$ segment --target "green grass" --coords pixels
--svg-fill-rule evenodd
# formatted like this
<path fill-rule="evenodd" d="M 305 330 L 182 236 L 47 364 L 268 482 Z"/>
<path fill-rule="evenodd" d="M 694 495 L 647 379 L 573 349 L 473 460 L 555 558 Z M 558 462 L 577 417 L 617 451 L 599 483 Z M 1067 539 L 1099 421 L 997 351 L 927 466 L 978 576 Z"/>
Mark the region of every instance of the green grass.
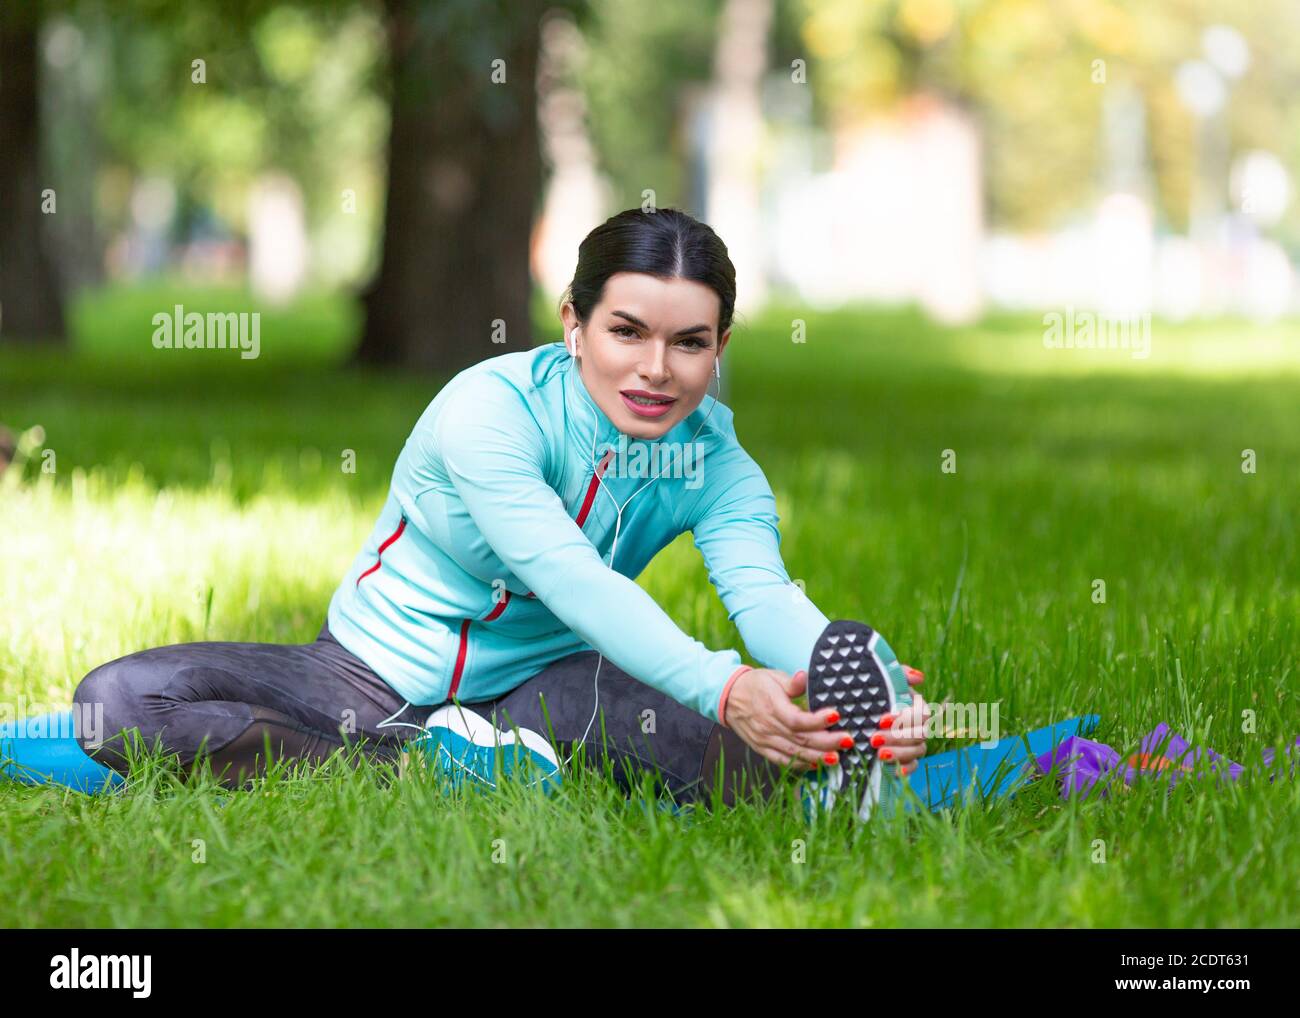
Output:
<path fill-rule="evenodd" d="M 1153 323 L 1151 356 L 1044 349 L 1037 316 L 997 316 L 969 329 L 941 330 L 905 309 L 821 313 L 775 308 L 738 331 L 727 358 L 738 433 L 777 491 L 787 567 L 828 616 L 866 619 L 928 677 L 922 689 L 932 700 L 999 701 L 1006 734 L 1090 711 L 1102 715 L 1098 737 L 1127 753 L 1158 720 L 1246 765 L 1300 733 L 1296 652 L 1300 613 L 1300 336 L 1293 325 Z M 673 816 L 630 806 L 599 772 L 578 772 L 552 799 L 513 788 L 491 797 L 445 797 L 426 785 L 341 766 L 269 779 L 254 793 L 233 793 L 147 767 L 127 794 L 100 797 L 0 781 L 0 925 L 1294 926 L 1300 918 L 1300 792 L 1294 784 L 1142 786 L 1111 801 L 1063 802 L 1045 785 L 989 806 L 857 826 L 844 814 L 810 830 L 788 800 Z M 149 318 L 178 300 L 195 310 L 231 296 L 157 288 L 97 294 L 77 306 L 75 353 L 47 354 L 0 348 L 0 419 L 18 430 L 41 425 L 56 469 L 0 488 L 0 700 L 67 704 L 78 680 L 98 663 L 144 647 L 201 639 L 307 642 L 382 503 L 394 458 L 438 382 L 337 368 L 356 331 L 356 307 L 324 296 L 263 320 L 261 358 L 242 362 L 234 351 L 152 351 Z M 686 534 L 663 552 L 640 580 L 684 629 L 713 647 L 742 646 Z M 807 342 L 789 341 L 793 317 L 807 320 Z M 1242 473 L 1242 449 L 1256 450 L 1257 473 Z M 340 470 L 343 449 L 356 450 L 357 473 Z M 940 471 L 943 450 L 956 452 L 957 473 Z M 1106 580 L 1106 603 L 1093 603 L 1093 580 Z"/>

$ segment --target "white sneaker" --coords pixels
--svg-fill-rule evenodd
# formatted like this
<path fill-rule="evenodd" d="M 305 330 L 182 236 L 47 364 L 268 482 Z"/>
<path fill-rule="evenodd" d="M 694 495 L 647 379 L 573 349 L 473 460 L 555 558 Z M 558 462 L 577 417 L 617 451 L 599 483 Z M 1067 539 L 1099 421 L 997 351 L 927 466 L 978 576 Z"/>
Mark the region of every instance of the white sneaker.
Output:
<path fill-rule="evenodd" d="M 561 783 L 560 770 L 556 755 L 547 740 L 535 731 L 522 729 L 504 731 L 464 705 L 447 704 L 436 711 L 427 719 L 424 735 L 415 738 L 408 747 L 426 753 L 439 772 L 449 778 L 455 787 L 465 780 L 482 789 L 494 789 L 502 777 L 512 775 L 524 778 L 528 784 L 539 784 L 548 793 Z"/>
<path fill-rule="evenodd" d="M 870 740 L 879 730 L 879 720 L 912 702 L 905 672 L 887 642 L 867 624 L 850 620 L 835 620 L 825 628 L 813 650 L 808 669 L 808 708 L 814 711 L 829 707 L 838 710 L 841 719 L 834 727 L 852 735 L 853 747 L 839 751 L 840 764 L 825 768 L 820 777 L 806 779 L 803 795 L 806 812 L 829 810 L 840 795 L 851 795 L 857 804 L 857 816 L 865 822 L 882 801 L 882 775 L 884 766 Z M 896 794 L 895 782 L 885 782 L 883 788 L 887 800 Z"/>

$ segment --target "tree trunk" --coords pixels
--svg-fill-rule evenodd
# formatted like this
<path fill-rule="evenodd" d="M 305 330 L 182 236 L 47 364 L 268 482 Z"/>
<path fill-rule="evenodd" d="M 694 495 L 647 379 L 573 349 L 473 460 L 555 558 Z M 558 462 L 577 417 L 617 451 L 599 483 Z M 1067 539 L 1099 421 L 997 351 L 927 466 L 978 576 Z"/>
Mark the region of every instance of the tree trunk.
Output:
<path fill-rule="evenodd" d="M 55 187 L 52 178 L 42 175 L 40 167 L 39 62 L 37 4 L 0 3 L 0 340 L 19 338 L 53 344 L 66 344 L 64 316 L 42 201 L 42 190 Z"/>
<path fill-rule="evenodd" d="M 761 162 L 764 149 L 764 120 L 762 110 L 762 81 L 767 68 L 770 27 L 774 17 L 774 0 L 725 0 L 720 14 L 713 70 L 713 133 L 710 139 L 708 196 L 705 212 L 709 225 L 724 239 L 736 270 L 737 309 L 743 313 L 758 309 L 766 300 L 768 288 L 763 255 Z"/>
<path fill-rule="evenodd" d="M 543 0 L 445 0 L 439 3 L 386 0 L 393 95 L 383 247 L 379 272 L 364 295 L 365 327 L 355 359 L 361 363 L 402 367 L 427 373 L 454 373 L 482 359 L 532 346 L 530 243 L 541 178 L 536 107 L 536 78 L 540 14 L 551 5 Z"/>

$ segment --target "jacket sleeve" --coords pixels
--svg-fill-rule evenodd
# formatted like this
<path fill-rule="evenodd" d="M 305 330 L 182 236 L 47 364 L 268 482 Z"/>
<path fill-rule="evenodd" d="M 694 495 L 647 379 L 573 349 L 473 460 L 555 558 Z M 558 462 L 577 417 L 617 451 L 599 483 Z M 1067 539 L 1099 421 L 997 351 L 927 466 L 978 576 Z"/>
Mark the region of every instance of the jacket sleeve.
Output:
<path fill-rule="evenodd" d="M 715 493 L 699 514 L 692 528 L 694 542 L 701 552 L 711 579 L 739 632 L 749 653 L 764 666 L 792 673 L 808 667 L 814 645 L 829 620 L 790 578 L 780 556 L 780 536 L 774 495 L 764 473 L 740 446 L 735 444 L 708 488 Z"/>
<path fill-rule="evenodd" d="M 418 433 L 422 455 L 440 460 L 449 481 L 486 541 L 503 563 L 571 631 L 626 672 L 712 720 L 718 720 L 719 699 L 730 678 L 744 667 L 736 650 L 712 651 L 683 632 L 635 581 L 609 568 L 544 478 L 545 438 L 520 393 L 505 381 L 486 374 L 448 397 L 430 427 Z"/>

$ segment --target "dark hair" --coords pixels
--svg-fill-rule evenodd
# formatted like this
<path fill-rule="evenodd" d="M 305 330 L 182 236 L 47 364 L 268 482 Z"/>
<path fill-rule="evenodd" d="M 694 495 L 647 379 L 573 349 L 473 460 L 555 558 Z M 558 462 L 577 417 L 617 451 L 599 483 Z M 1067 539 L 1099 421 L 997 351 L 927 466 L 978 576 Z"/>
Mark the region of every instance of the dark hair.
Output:
<path fill-rule="evenodd" d="M 617 272 L 640 272 L 664 279 L 683 278 L 707 285 L 717 293 L 720 301 L 718 340 L 732 324 L 735 301 L 735 271 L 724 243 L 708 225 L 673 207 L 649 211 L 633 208 L 614 215 L 593 230 L 581 241 L 576 272 L 560 304 L 572 301 L 579 320 L 585 324 L 599 302 L 607 279 Z"/>

